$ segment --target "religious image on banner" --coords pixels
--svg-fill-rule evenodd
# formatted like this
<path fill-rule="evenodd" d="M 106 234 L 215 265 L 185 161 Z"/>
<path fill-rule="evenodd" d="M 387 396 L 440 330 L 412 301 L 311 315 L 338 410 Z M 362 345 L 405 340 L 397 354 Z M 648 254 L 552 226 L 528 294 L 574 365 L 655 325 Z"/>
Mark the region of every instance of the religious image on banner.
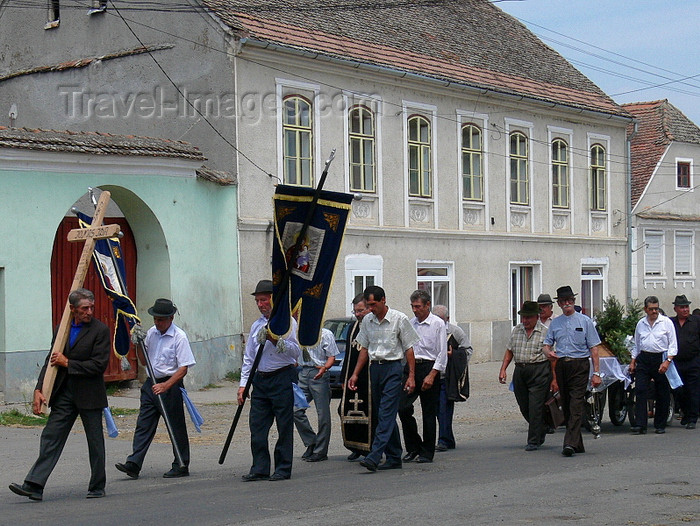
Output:
<path fill-rule="evenodd" d="M 269 322 L 269 332 L 278 337 L 285 336 L 291 328 L 290 318 L 293 311 L 298 315 L 298 340 L 301 346 L 316 346 L 320 338 L 320 331 L 337 259 L 341 247 L 353 194 L 321 191 L 303 239 L 298 239 L 312 207 L 315 190 L 311 188 L 278 185 L 274 197 L 275 239 L 272 256 L 273 298 L 279 298 L 274 315 Z M 289 266 L 291 268 L 289 284 L 283 287 L 283 280 Z"/>
<path fill-rule="evenodd" d="M 125 267 L 119 238 L 101 239 L 96 241 L 93 256 L 95 267 L 105 292 L 112 302 L 115 318 L 115 328 L 113 338 L 113 350 L 119 357 L 124 358 L 128 353 L 131 344 L 130 331 L 134 324 L 140 323 L 136 308 L 129 296 L 126 287 Z M 92 218 L 77 211 L 79 223 L 82 229 L 87 227 L 92 223 Z M 122 369 L 126 370 L 130 367 L 127 360 L 122 360 Z"/>

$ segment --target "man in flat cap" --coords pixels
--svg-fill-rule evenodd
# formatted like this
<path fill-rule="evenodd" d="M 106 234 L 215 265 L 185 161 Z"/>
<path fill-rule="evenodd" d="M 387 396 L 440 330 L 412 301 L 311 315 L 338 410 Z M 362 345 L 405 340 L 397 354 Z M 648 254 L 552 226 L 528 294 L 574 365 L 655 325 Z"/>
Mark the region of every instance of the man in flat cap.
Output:
<path fill-rule="evenodd" d="M 243 394 L 248 381 L 252 382 L 252 391 L 249 418 L 253 463 L 248 474 L 242 475 L 243 481 L 258 481 L 262 480 L 279 481 L 291 478 L 293 454 L 294 400 L 292 383 L 297 381 L 295 366 L 300 357 L 301 351 L 296 335 L 297 331 L 297 322 L 291 318 L 291 329 L 286 337 L 278 339 L 268 332 L 267 326 L 272 310 L 273 284 L 271 280 L 261 280 L 252 294 L 261 315 L 251 326 L 244 354 L 238 398 L 238 405 L 244 404 Z M 279 434 L 274 453 L 274 472 L 270 476 L 271 462 L 268 444 L 268 435 L 274 419 Z M 263 353 L 254 376 L 250 378 L 251 367 L 258 352 Z"/>
<path fill-rule="evenodd" d="M 678 295 L 673 303 L 676 316 L 671 318 L 676 332 L 678 348 L 678 353 L 675 358 L 675 365 L 684 385 L 676 391 L 682 415 L 681 424 L 690 430 L 696 428 L 697 421 L 700 408 L 700 317 L 690 314 L 690 302 L 685 295 Z"/>
<path fill-rule="evenodd" d="M 161 409 L 157 399 L 159 394 L 162 398 L 165 410 L 172 426 L 175 443 L 173 447 L 174 458 L 171 469 L 163 475 L 164 479 L 189 476 L 190 451 L 184 412 L 182 390 L 183 380 L 189 368 L 196 363 L 187 337 L 184 331 L 173 323 L 177 308 L 171 300 L 160 297 L 148 311 L 154 321 L 154 326 L 148 330 L 144 343 L 156 378 L 147 377 L 141 389 L 140 408 L 133 440 L 132 454 L 128 456 L 126 462 L 114 464 L 117 469 L 134 479 L 138 478 L 144 459 L 156 433 L 161 413 Z M 180 467 L 177 457 L 176 446 L 181 454 L 184 467 Z M 145 359 L 140 357 L 143 364 Z"/>
<path fill-rule="evenodd" d="M 584 412 L 585 394 L 589 380 L 590 367 L 589 358 L 593 361 L 592 387 L 596 387 L 601 384 L 598 348 L 601 342 L 592 320 L 587 316 L 575 311 L 575 294 L 570 286 L 564 286 L 557 289 L 556 301 L 564 314 L 552 320 L 544 342 L 544 352 L 554 364 L 554 379 L 552 383 L 552 392 L 559 390 L 566 423 L 566 429 L 562 452 L 564 456 L 570 457 L 575 453 L 585 453 L 581 430 Z M 556 352 L 552 349 L 556 343 Z"/>

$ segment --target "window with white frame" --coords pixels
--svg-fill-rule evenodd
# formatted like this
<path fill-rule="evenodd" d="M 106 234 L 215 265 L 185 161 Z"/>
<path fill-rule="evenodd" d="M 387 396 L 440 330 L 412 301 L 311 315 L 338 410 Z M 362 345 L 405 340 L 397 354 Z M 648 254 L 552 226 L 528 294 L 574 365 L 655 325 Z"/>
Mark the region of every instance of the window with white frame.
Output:
<path fill-rule="evenodd" d="M 591 147 L 590 154 L 591 193 L 591 209 L 595 211 L 606 211 L 606 181 L 605 158 L 605 149 L 600 144 L 596 144 Z"/>
<path fill-rule="evenodd" d="M 593 266 L 583 266 L 581 273 L 581 289 L 580 304 L 583 313 L 591 317 L 601 311 L 603 307 L 604 271 L 603 267 Z"/>
<path fill-rule="evenodd" d="M 686 190 L 691 189 L 692 185 L 691 176 L 691 161 L 685 160 L 676 160 L 677 173 L 676 184 L 676 189 L 682 190 Z"/>
<path fill-rule="evenodd" d="M 429 262 L 417 262 L 417 284 L 415 288 L 425 290 L 431 295 L 431 302 L 432 306 L 439 305 L 444 305 L 448 308 L 448 312 L 452 311 L 452 306 L 450 300 L 453 275 L 453 263 Z"/>
<path fill-rule="evenodd" d="M 559 208 L 569 208 L 569 172 L 568 147 L 565 141 L 556 138 L 552 143 L 552 206 Z"/>
<path fill-rule="evenodd" d="M 510 183 L 511 187 L 510 200 L 512 204 L 529 205 L 528 157 L 528 139 L 522 132 L 513 132 L 510 136 L 510 144 L 509 148 L 510 158 Z"/>
<path fill-rule="evenodd" d="M 382 286 L 383 260 L 381 256 L 364 254 L 354 254 L 346 257 L 345 262 L 346 284 L 346 311 L 348 315 L 352 315 L 351 308 L 351 302 L 356 296 L 364 291 L 367 286 L 374 285 Z"/>
<path fill-rule="evenodd" d="M 469 123 L 462 126 L 462 144 L 461 148 L 462 162 L 463 196 L 464 200 L 483 201 L 483 168 L 482 164 L 483 150 L 482 133 L 480 128 L 473 124 Z"/>
<path fill-rule="evenodd" d="M 301 96 L 293 95 L 284 98 L 283 103 L 282 127 L 284 156 L 283 160 L 284 180 L 285 184 L 304 186 L 313 186 L 313 174 L 312 167 L 313 159 L 312 136 L 312 107 L 310 102 Z"/>
<path fill-rule="evenodd" d="M 644 233 L 644 272 L 645 276 L 662 276 L 664 273 L 664 249 L 663 245 L 664 241 L 664 236 L 662 231 L 646 230 Z"/>
<path fill-rule="evenodd" d="M 689 231 L 675 231 L 674 254 L 674 276 L 685 277 L 694 275 L 693 262 L 693 232 Z"/>
<path fill-rule="evenodd" d="M 424 117 L 419 115 L 415 115 L 408 118 L 408 145 L 409 167 L 409 195 L 420 197 L 432 197 L 432 180 L 431 153 L 432 143 L 430 122 Z"/>
<path fill-rule="evenodd" d="M 350 109 L 348 114 L 350 181 L 350 190 L 357 192 L 376 192 L 375 175 L 376 171 L 375 154 L 375 134 L 374 113 L 366 106 L 359 105 Z"/>
<path fill-rule="evenodd" d="M 510 292 L 511 300 L 510 313 L 513 327 L 519 322 L 518 311 L 521 309 L 523 302 L 535 300 L 537 294 L 536 285 L 539 281 L 540 263 L 510 263 Z"/>

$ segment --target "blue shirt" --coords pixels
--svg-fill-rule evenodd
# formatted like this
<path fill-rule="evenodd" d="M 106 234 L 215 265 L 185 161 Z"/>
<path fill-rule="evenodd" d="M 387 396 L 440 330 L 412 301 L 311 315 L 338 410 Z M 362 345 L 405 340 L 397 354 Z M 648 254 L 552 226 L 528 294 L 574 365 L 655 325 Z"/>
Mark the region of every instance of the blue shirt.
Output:
<path fill-rule="evenodd" d="M 590 349 L 595 346 L 602 343 L 591 318 L 575 311 L 571 316 L 562 315 L 557 317 L 552 320 L 545 339 L 544 344 L 552 347 L 556 342 L 556 357 L 587 358 L 590 356 Z"/>

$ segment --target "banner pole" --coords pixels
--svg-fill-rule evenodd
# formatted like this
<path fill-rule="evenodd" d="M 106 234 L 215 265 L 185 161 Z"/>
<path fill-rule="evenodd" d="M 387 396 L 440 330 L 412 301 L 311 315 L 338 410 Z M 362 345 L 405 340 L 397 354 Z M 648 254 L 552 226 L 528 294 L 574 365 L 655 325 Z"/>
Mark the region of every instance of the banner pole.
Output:
<path fill-rule="evenodd" d="M 313 218 L 313 215 L 323 187 L 325 183 L 330 165 L 335 157 L 336 149 L 332 149 L 326 163 L 313 197 L 303 225 L 297 237 L 297 241 L 293 247 L 291 257 L 289 261 L 294 261 L 298 255 L 301 243 Z M 232 424 L 229 431 L 219 458 L 219 464 L 223 464 L 243 409 L 244 403 L 248 396 L 253 377 L 261 359 L 265 343 L 259 344 L 259 346 L 250 370 L 248 379 L 242 395 L 243 404 L 238 405 Z M 272 310 L 267 322 L 274 317 L 281 299 L 287 292 L 291 275 L 292 266 L 287 264 L 280 288 L 274 296 Z"/>

